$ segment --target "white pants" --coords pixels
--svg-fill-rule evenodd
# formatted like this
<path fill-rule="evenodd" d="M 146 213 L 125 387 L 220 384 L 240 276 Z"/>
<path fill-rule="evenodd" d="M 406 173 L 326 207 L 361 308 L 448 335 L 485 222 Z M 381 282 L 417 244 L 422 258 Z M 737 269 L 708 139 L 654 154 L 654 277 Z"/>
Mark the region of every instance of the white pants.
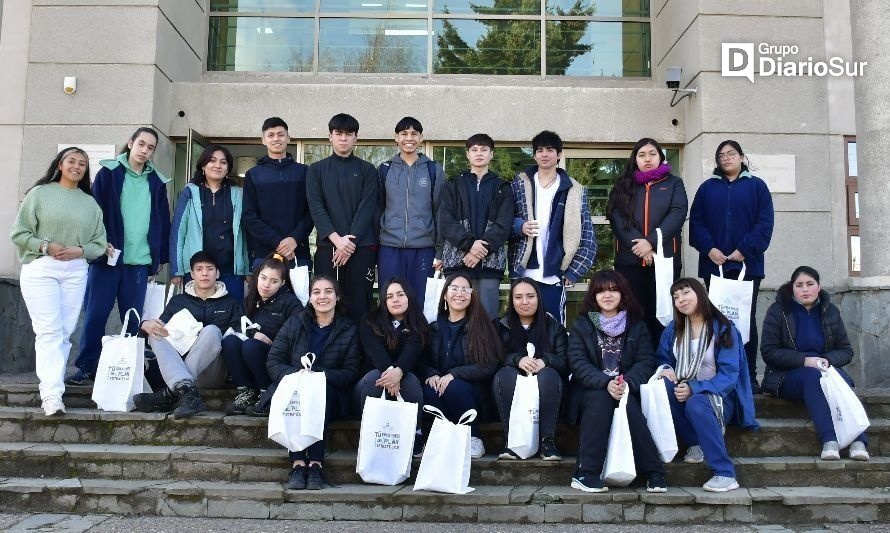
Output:
<path fill-rule="evenodd" d="M 36 366 L 41 400 L 53 397 L 61 398 L 65 389 L 63 380 L 71 347 L 70 338 L 77 324 L 85 293 L 88 267 L 86 260 L 81 258 L 69 261 L 60 261 L 48 256 L 42 256 L 22 266 L 20 281 L 21 292 L 30 316 L 35 336 Z"/>
<path fill-rule="evenodd" d="M 184 357 L 167 341 L 162 338 L 149 337 L 149 343 L 156 357 L 163 378 L 168 387 L 173 391 L 180 382 L 191 382 L 200 388 L 220 388 L 223 384 L 227 375 L 223 358 L 220 356 L 222 333 L 216 325 L 209 325 L 202 328 L 194 344 Z"/>

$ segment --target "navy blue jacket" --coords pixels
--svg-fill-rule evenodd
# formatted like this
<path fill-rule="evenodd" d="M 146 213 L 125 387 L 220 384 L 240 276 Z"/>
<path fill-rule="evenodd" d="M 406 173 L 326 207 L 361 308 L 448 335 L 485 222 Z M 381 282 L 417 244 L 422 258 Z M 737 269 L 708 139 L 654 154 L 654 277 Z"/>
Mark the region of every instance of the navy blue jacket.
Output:
<path fill-rule="evenodd" d="M 751 174 L 744 165 L 742 171 L 734 182 L 716 175 L 704 181 L 696 192 L 690 212 L 690 244 L 699 251 L 699 277 L 706 279 L 711 275 L 718 275 L 718 266 L 707 256 L 710 250 L 715 247 L 728 256 L 737 249 L 744 255 L 747 278 L 763 278 L 765 274 L 764 254 L 770 243 L 774 225 L 774 210 L 770 192 L 765 181 Z M 724 266 L 724 272 L 741 271 L 742 263 L 728 262 Z"/>
<path fill-rule="evenodd" d="M 309 265 L 311 261 L 308 238 L 313 228 L 313 221 L 309 209 L 306 194 L 307 166 L 294 161 L 288 153 L 284 159 L 278 160 L 265 156 L 245 174 L 242 222 L 247 235 L 247 242 L 251 260 L 263 258 L 275 251 L 281 240 L 291 236 L 298 243 L 295 252 L 298 265 Z"/>
<path fill-rule="evenodd" d="M 122 263 L 125 244 L 124 226 L 120 199 L 126 172 L 125 166 L 116 160 L 103 160 L 92 186 L 93 197 L 101 208 L 108 242 L 121 252 L 121 258 L 118 264 Z M 159 271 L 162 264 L 166 264 L 169 256 L 170 214 L 166 186 L 167 179 L 154 170 L 147 177 L 151 198 L 149 231 L 147 236 L 151 257 L 150 274 L 154 275 Z M 108 265 L 104 254 L 92 263 L 104 268 L 115 268 Z"/>

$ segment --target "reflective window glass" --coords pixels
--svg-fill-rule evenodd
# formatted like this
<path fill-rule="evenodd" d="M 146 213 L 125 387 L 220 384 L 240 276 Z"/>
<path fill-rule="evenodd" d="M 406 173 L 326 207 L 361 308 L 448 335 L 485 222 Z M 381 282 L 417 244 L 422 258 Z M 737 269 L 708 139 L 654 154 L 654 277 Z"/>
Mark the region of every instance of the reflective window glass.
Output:
<path fill-rule="evenodd" d="M 511 180 L 517 173 L 530 165 L 535 165 L 530 146 L 526 147 L 500 147 L 496 146 L 490 166 L 490 170 L 507 180 Z M 442 164 L 447 177 L 451 178 L 468 169 L 469 165 L 466 155 L 467 152 L 465 146 L 440 146 L 434 146 L 432 159 Z"/>
<path fill-rule="evenodd" d="M 580 9 L 590 9 L 589 15 L 605 17 L 650 17 L 650 0 L 547 0 L 547 15 L 556 15 L 569 14 L 570 11 Z"/>
<path fill-rule="evenodd" d="M 434 59 L 434 72 L 440 74 L 476 74 L 529 75 L 540 74 L 540 23 L 536 21 L 514 20 L 468 20 L 448 19 L 435 21 Z"/>
<path fill-rule="evenodd" d="M 647 77 L 651 76 L 650 63 L 650 25 L 646 23 L 620 22 L 548 21 L 547 26 L 547 74 L 551 75 L 621 77 Z"/>
<path fill-rule="evenodd" d="M 434 0 L 434 13 L 441 14 L 445 13 L 454 14 L 467 14 L 490 15 L 494 14 L 507 15 L 540 15 L 541 5 L 540 0 L 481 0 L 477 1 L 471 0 Z"/>
<path fill-rule="evenodd" d="M 427 71 L 427 20 L 422 20 L 329 18 L 320 20 L 319 55 L 319 72 L 388 73 L 423 73 Z"/>
<path fill-rule="evenodd" d="M 415 12 L 426 13 L 428 10 L 428 0 L 320 0 L 320 13 L 367 13 L 390 12 Z"/>
<path fill-rule="evenodd" d="M 210 11 L 223 12 L 239 12 L 243 13 L 256 12 L 266 13 L 313 12 L 315 9 L 315 0 L 211 0 L 210 5 Z"/>
<path fill-rule="evenodd" d="M 218 17 L 217 17 L 211 17 L 209 32 L 208 71 L 281 71 L 300 72 L 312 70 L 314 19 L 309 18 Z"/>
<path fill-rule="evenodd" d="M 392 158 L 398 149 L 392 144 L 384 145 L 356 145 L 354 149 L 354 154 L 360 158 L 370 162 L 376 167 L 383 162 Z M 332 149 L 329 143 L 325 141 L 316 143 L 306 143 L 304 151 L 304 163 L 308 165 L 326 158 L 332 154 Z"/>

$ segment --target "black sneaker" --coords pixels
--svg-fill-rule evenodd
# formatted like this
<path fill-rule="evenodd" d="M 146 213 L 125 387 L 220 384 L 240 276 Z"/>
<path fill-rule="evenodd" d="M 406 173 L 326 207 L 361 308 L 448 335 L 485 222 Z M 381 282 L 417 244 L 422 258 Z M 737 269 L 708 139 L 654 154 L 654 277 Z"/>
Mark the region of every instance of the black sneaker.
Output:
<path fill-rule="evenodd" d="M 319 490 L 322 488 L 322 484 L 327 482 L 321 465 L 316 463 L 309 466 L 306 476 L 306 490 Z"/>
<path fill-rule="evenodd" d="M 80 386 L 89 385 L 93 384 L 95 377 L 95 372 L 87 372 L 79 368 L 76 373 L 70 376 L 63 381 L 67 385 Z"/>
<path fill-rule="evenodd" d="M 226 413 L 228 415 L 243 415 L 246 411 L 246 409 L 254 404 L 259 400 L 260 392 L 258 389 L 253 389 L 246 387 L 238 387 L 238 393 L 232 404 L 227 408 Z"/>
<path fill-rule="evenodd" d="M 412 454 L 413 458 L 421 458 L 425 447 L 425 440 L 422 434 L 415 434 L 413 449 L 413 453 Z"/>
<path fill-rule="evenodd" d="M 665 475 L 660 472 L 650 472 L 647 477 L 647 492 L 654 493 L 663 493 L 667 492 L 667 485 Z"/>
<path fill-rule="evenodd" d="M 172 411 L 175 404 L 175 400 L 166 387 L 160 391 L 151 393 L 142 393 L 134 395 L 133 400 L 137 411 L 148 413 L 153 412 L 163 412 L 168 413 Z"/>
<path fill-rule="evenodd" d="M 517 460 L 521 459 L 517 454 L 508 448 L 505 447 L 498 456 L 498 460 Z"/>
<path fill-rule="evenodd" d="M 572 480 L 569 487 L 586 492 L 595 493 L 608 492 L 608 487 L 606 487 L 598 474 L 594 474 L 586 471 L 576 473 Z"/>
<path fill-rule="evenodd" d="M 175 392 L 179 395 L 179 399 L 176 404 L 173 413 L 174 419 L 178 420 L 192 416 L 206 410 L 206 406 L 202 399 L 198 390 L 193 383 L 185 382 L 177 385 Z"/>
<path fill-rule="evenodd" d="M 562 457 L 555 443 L 555 439 L 551 436 L 549 437 L 542 437 L 540 445 L 540 452 L 541 458 L 545 461 L 561 461 Z"/>
<path fill-rule="evenodd" d="M 245 410 L 245 414 L 254 417 L 268 417 L 270 412 L 270 403 L 259 400 L 255 404 L 248 406 Z"/>
<path fill-rule="evenodd" d="M 292 468 L 286 486 L 287 489 L 296 490 L 301 490 L 306 489 L 307 485 L 306 475 L 307 473 L 307 467 L 302 465 Z"/>
<path fill-rule="evenodd" d="M 762 388 L 761 387 L 757 380 L 757 379 L 752 377 L 751 380 L 751 385 L 752 395 L 756 395 L 763 394 Z"/>

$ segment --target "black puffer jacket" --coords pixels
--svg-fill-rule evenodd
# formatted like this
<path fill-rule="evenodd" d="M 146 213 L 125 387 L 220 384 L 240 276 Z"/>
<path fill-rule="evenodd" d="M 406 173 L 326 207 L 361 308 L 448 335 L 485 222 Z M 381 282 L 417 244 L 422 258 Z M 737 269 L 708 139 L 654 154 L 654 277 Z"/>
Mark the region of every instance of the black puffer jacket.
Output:
<path fill-rule="evenodd" d="M 273 341 L 279 330 L 289 318 L 303 309 L 301 301 L 289 290 L 283 288 L 265 302 L 257 302 L 257 306 L 250 317 L 250 310 L 246 310 L 246 314 L 252 322 L 259 324 L 261 332 Z M 247 336 L 252 338 L 257 329 L 251 329 L 247 331 Z"/>
<path fill-rule="evenodd" d="M 661 228 L 664 248 L 663 252 L 666 257 L 674 257 L 675 264 L 679 265 L 681 248 L 681 231 L 688 213 L 688 199 L 682 179 L 670 174 L 661 179 L 644 185 L 636 185 L 632 206 L 633 219 L 630 227 L 626 227 L 626 217 L 616 210 L 608 214 L 615 237 L 616 254 L 615 265 L 641 265 L 641 259 L 631 252 L 633 239 L 646 238 L 655 251 L 657 236 L 656 228 Z"/>
<path fill-rule="evenodd" d="M 558 372 L 563 379 L 567 379 L 569 372 L 567 353 L 569 340 L 567 330 L 551 314 L 546 314 L 546 329 L 551 348 L 548 352 L 536 352 L 535 357 L 542 360 L 546 367 L 552 368 Z M 528 353 L 509 352 L 512 335 L 524 335 L 526 331 L 511 332 L 508 319 L 506 316 L 497 320 L 495 324 L 502 342 L 507 352 L 505 357 L 504 366 L 518 368 L 518 362 Z"/>
<path fill-rule="evenodd" d="M 791 308 L 793 302 L 792 289 L 787 283 L 777 291 L 777 300 L 767 310 L 761 333 L 761 354 L 767 367 L 763 388 L 773 394 L 777 394 L 786 372 L 804 365 L 805 356 L 812 354 L 797 351 L 795 343 L 796 326 Z M 818 303 L 822 308 L 822 327 L 825 343 L 823 353 L 817 355 L 826 358 L 832 366 L 839 369 L 851 363 L 854 354 L 839 309 L 831 303 L 828 293 L 821 289 Z"/>
<path fill-rule="evenodd" d="M 242 314 L 243 304 L 228 294 L 224 284 L 216 281 L 215 293 L 205 300 L 195 294 L 195 281 L 190 281 L 185 286 L 184 293 L 173 296 L 165 307 L 159 318 L 160 321 L 166 324 L 172 316 L 181 310 L 186 309 L 194 318 L 205 326 L 216 325 L 223 333 L 230 327 L 240 329 L 240 318 Z"/>
<path fill-rule="evenodd" d="M 398 338 L 396 348 L 391 352 L 387 347 L 383 336 L 375 334 L 366 314 L 359 334 L 362 348 L 365 355 L 362 366 L 363 374 L 375 368 L 382 372 L 391 366 L 400 368 L 404 374 L 414 372 L 418 361 L 421 357 L 424 347 L 421 341 L 421 334 L 416 331 L 409 331 L 404 324 L 400 324 L 398 331 Z"/>
<path fill-rule="evenodd" d="M 328 383 L 341 391 L 348 392 L 357 381 L 361 357 L 356 328 L 353 322 L 343 315 L 338 315 L 329 327 L 333 328 L 322 352 L 318 355 L 312 369 L 316 371 L 324 371 Z M 278 383 L 284 376 L 295 372 L 303 368 L 300 360 L 309 350 L 309 329 L 314 318 L 307 307 L 284 323 L 274 340 L 267 359 L 267 369 L 273 382 Z"/>

